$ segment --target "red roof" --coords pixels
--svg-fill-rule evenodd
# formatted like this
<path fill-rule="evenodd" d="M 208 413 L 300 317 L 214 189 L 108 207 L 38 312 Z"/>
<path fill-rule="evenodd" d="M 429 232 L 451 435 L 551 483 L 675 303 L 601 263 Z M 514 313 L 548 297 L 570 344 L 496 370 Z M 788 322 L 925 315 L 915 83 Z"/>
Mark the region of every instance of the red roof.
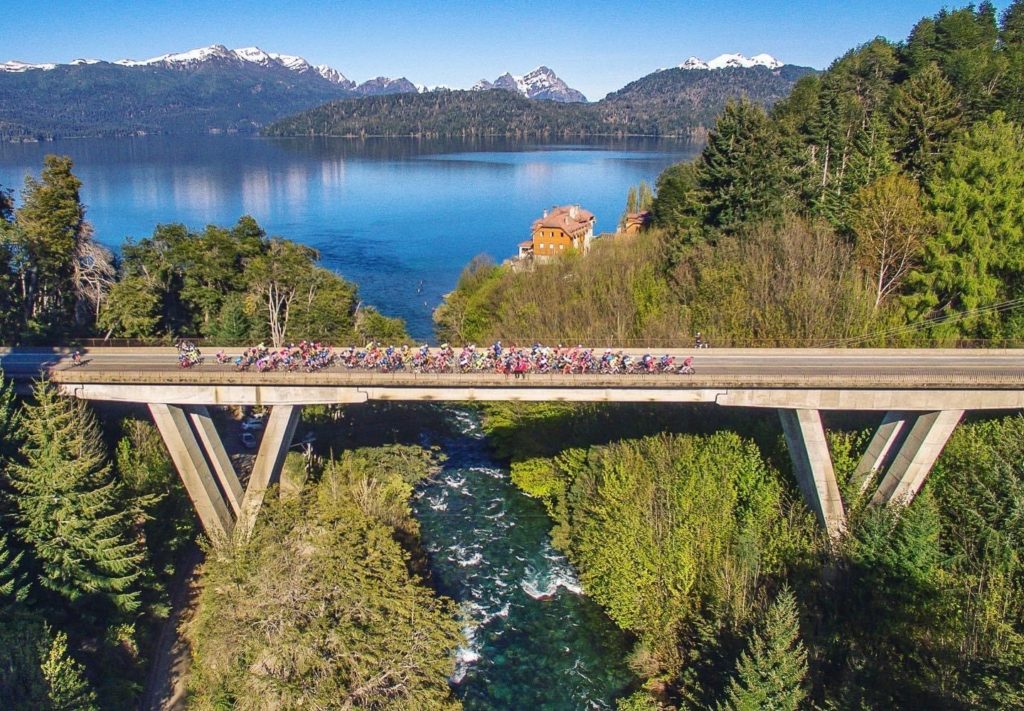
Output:
<path fill-rule="evenodd" d="M 577 206 L 561 206 L 552 209 L 543 217 L 535 221 L 532 226 L 533 231 L 542 228 L 557 228 L 571 234 L 578 232 L 592 226 L 595 220 L 594 215 L 588 211 Z"/>

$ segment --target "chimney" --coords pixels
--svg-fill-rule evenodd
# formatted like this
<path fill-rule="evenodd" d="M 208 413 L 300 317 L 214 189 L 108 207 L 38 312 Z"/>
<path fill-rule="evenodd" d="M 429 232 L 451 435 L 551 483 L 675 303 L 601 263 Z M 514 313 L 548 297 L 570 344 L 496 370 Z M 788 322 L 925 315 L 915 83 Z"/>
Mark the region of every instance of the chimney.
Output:
<path fill-rule="evenodd" d="M 543 212 L 543 214 L 542 219 L 547 217 L 548 215 L 548 211 L 546 208 Z"/>
<path fill-rule="evenodd" d="M 570 207 L 569 214 L 570 218 L 575 220 L 577 218 L 578 212 L 578 206 L 574 205 Z"/>

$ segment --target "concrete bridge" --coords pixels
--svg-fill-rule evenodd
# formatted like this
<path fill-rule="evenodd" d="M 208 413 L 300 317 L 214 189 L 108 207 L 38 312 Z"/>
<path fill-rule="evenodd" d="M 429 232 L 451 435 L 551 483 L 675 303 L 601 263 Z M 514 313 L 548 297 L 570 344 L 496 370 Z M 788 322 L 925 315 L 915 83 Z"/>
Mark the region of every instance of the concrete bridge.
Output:
<path fill-rule="evenodd" d="M 803 497 L 831 536 L 838 536 L 845 529 L 845 513 L 821 420 L 821 411 L 872 411 L 880 414 L 880 424 L 855 472 L 855 484 L 864 493 L 877 482 L 871 505 L 904 505 L 913 499 L 958 422 L 967 410 L 1024 410 L 1024 350 L 717 349 L 673 354 L 695 356 L 696 375 L 531 375 L 519 381 L 494 373 L 444 374 L 382 373 L 336 368 L 311 373 L 237 372 L 230 366 L 204 365 L 186 370 L 178 369 L 173 349 L 90 349 L 82 367 L 71 368 L 65 354 L 0 351 L 0 365 L 16 378 L 48 373 L 67 395 L 89 400 L 142 403 L 148 406 L 208 534 L 216 541 L 250 534 L 268 487 L 277 480 L 303 405 L 363 403 L 369 401 L 527 401 L 709 403 L 729 407 L 777 409 Z M 271 409 L 247 487 L 243 488 L 208 412 L 211 405 L 255 405 Z"/>

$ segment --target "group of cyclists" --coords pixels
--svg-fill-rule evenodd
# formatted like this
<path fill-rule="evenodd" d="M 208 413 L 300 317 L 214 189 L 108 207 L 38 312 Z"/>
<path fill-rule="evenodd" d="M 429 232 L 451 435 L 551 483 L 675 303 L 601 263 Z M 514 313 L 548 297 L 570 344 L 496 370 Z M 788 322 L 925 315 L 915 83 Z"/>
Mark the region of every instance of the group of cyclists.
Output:
<path fill-rule="evenodd" d="M 506 347 L 499 341 L 488 347 L 465 346 L 458 350 L 446 343 L 434 349 L 426 345 L 418 347 L 384 345 L 372 342 L 361 348 L 352 346 L 337 350 L 322 343 L 304 341 L 277 348 L 261 344 L 248 348 L 234 358 L 221 351 L 216 354 L 217 363 L 232 364 L 240 371 L 293 371 L 312 372 L 334 367 L 382 372 L 445 373 L 494 372 L 521 379 L 528 374 L 653 374 L 657 373 L 694 374 L 693 357 L 689 356 L 678 362 L 673 355 L 656 356 L 649 354 L 637 355 L 606 349 L 603 353 L 583 346 L 544 346 L 539 343 L 529 347 Z M 188 368 L 203 361 L 196 345 L 186 341 L 179 344 L 179 364 Z"/>
<path fill-rule="evenodd" d="M 194 344 L 189 341 L 180 341 L 178 344 L 178 357 L 179 367 L 184 368 L 189 368 L 201 364 L 203 360 L 200 350 Z"/>

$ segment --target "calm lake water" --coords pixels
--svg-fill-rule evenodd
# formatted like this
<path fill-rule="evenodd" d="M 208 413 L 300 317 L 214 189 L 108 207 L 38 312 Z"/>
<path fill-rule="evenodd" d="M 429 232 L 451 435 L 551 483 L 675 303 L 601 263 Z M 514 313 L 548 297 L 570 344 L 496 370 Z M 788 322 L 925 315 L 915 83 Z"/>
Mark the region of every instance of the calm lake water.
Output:
<path fill-rule="evenodd" d="M 641 139 L 597 140 L 583 144 L 541 144 L 494 140 L 479 142 L 426 141 L 411 139 L 272 139 L 238 136 L 165 136 L 115 139 L 88 139 L 36 144 L 0 144 L 0 186 L 19 190 L 27 174 L 39 174 L 45 153 L 70 154 L 84 185 L 81 193 L 99 241 L 115 248 L 127 237 L 148 237 L 159 223 L 182 222 L 197 230 L 208 224 L 233 224 L 243 213 L 253 215 L 268 232 L 308 244 L 320 251 L 323 263 L 359 285 L 361 297 L 386 313 L 403 317 L 415 338 L 426 339 L 432 335 L 431 311 L 454 286 L 462 267 L 476 254 L 487 253 L 499 261 L 515 254 L 517 243 L 528 238 L 530 225 L 546 207 L 577 202 L 597 215 L 597 232 L 615 230 L 629 187 L 644 179 L 651 183 L 666 166 L 695 155 L 699 147 L 678 141 Z"/>

